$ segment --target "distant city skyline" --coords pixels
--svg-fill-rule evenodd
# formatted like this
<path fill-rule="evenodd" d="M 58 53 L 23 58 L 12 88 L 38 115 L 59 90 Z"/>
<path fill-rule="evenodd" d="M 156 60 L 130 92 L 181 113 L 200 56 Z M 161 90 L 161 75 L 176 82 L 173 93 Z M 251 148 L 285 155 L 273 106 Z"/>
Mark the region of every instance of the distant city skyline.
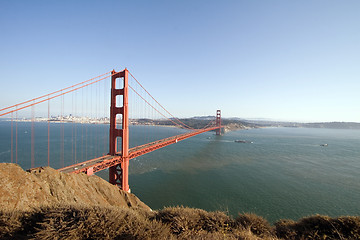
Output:
<path fill-rule="evenodd" d="M 0 28 L 2 35 L 0 42 L 0 78 L 1 84 L 0 109 L 74 84 L 114 69 L 119 71 L 127 67 L 151 94 L 174 115 L 180 118 L 214 115 L 217 109 L 221 109 L 223 117 L 237 117 L 247 119 L 264 119 L 278 121 L 317 122 L 360 122 L 360 14 L 360 2 L 355 0 L 345 1 L 326 0 L 312 1 L 241 1 L 94 1 L 0 1 Z"/>

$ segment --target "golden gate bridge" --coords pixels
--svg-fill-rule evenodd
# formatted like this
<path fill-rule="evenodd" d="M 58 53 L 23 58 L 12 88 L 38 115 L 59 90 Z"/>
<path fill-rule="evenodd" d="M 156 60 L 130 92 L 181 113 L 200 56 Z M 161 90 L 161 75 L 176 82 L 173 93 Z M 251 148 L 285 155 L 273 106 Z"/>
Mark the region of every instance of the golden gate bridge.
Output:
<path fill-rule="evenodd" d="M 105 169 L 109 169 L 109 182 L 116 185 L 124 191 L 130 191 L 128 178 L 129 172 L 129 161 L 135 158 L 202 133 L 215 130 L 217 136 L 221 134 L 221 111 L 217 109 L 215 118 L 204 127 L 200 129 L 194 129 L 175 117 L 158 102 L 126 68 L 118 73 L 114 70 L 63 89 L 49 93 L 33 99 L 0 109 L 0 117 L 5 118 L 10 124 L 8 129 L 10 138 L 6 142 L 2 142 L 9 150 L 9 162 L 20 163 L 20 150 L 22 155 L 22 161 L 31 161 L 31 168 L 37 167 L 35 159 L 38 149 L 43 152 L 47 147 L 47 165 L 51 166 L 53 160 L 52 153 L 54 148 L 53 137 L 59 137 L 60 146 L 56 144 L 60 149 L 60 157 L 56 157 L 62 162 L 62 167 L 57 170 L 66 173 L 84 173 L 90 175 Z M 130 115 L 140 117 L 133 112 L 152 112 L 147 115 L 148 119 L 159 117 L 182 129 L 186 128 L 187 132 L 145 143 L 138 146 L 130 147 L 129 140 L 129 125 L 136 123 L 135 118 L 130 119 Z M 96 138 L 92 144 L 96 146 L 100 145 L 98 137 L 92 134 L 88 127 L 90 123 L 110 124 L 107 131 L 108 145 L 108 152 L 98 153 L 93 156 L 89 156 L 88 137 Z M 69 145 L 66 151 L 71 151 L 72 164 L 65 166 L 65 145 Z M 70 139 L 71 144 L 66 144 L 65 129 L 65 124 L 71 124 Z M 18 125 L 24 122 L 28 124 L 30 133 L 20 131 Z M 42 137 L 43 141 L 36 141 L 35 135 L 42 127 Z M 29 138 L 30 146 L 22 146 L 22 141 L 25 135 Z M 136 103 L 133 108 L 129 103 L 129 98 Z M 36 109 L 41 113 L 43 117 L 36 117 Z M 22 152 L 31 152 L 27 159 Z M 40 163 L 44 164 L 44 155 L 42 155 Z M 65 101 L 65 96 L 70 96 L 70 100 Z M 37 126 L 35 122 L 42 122 L 41 126 Z M 58 113 L 57 117 L 52 117 L 53 113 Z M 53 129 L 60 130 L 56 135 Z M 129 85 L 129 76 L 133 83 Z M 84 93 L 85 89 L 90 89 L 88 93 Z M 144 106 L 149 111 L 137 106 Z M 106 85 L 110 79 L 110 86 Z M 52 125 L 56 123 L 61 127 Z M 110 97 L 105 93 L 110 92 Z M 38 107 L 44 104 L 48 106 Z M 110 87 L 111 91 L 106 88 Z M 75 124 L 80 124 L 80 127 Z"/>

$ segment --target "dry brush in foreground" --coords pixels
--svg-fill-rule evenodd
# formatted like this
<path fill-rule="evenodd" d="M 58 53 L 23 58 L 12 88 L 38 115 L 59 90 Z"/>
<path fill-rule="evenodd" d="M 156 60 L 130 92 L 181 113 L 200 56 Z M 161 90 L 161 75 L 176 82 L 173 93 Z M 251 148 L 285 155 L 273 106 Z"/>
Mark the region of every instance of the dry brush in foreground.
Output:
<path fill-rule="evenodd" d="M 240 215 L 235 219 L 222 212 L 209 212 L 199 209 L 194 209 L 183 207 L 172 207 L 153 212 L 143 210 L 119 207 L 112 207 L 71 205 L 67 206 L 56 205 L 52 207 L 48 206 L 27 211 L 0 211 L 0 239 L 251 239 L 360 239 L 360 217 L 346 217 L 332 218 L 324 216 L 315 216 L 302 219 L 297 222 L 289 220 L 282 220 L 271 226 L 264 218 L 251 214 Z"/>

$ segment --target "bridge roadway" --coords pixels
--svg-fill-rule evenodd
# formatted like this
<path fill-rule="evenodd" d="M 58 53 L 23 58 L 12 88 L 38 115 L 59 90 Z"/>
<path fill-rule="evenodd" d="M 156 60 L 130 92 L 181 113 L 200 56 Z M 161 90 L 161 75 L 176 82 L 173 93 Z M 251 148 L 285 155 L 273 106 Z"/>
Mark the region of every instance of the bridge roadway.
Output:
<path fill-rule="evenodd" d="M 94 173 L 116 165 L 122 163 L 122 159 L 121 152 L 118 152 L 115 156 L 107 155 L 69 166 L 57 170 L 61 172 L 68 173 L 85 173 L 91 175 Z M 186 133 L 159 140 L 146 144 L 129 149 L 129 160 L 140 156 L 158 149 L 191 137 L 205 132 L 215 130 L 220 127 L 212 127 L 210 128 L 196 130 Z"/>

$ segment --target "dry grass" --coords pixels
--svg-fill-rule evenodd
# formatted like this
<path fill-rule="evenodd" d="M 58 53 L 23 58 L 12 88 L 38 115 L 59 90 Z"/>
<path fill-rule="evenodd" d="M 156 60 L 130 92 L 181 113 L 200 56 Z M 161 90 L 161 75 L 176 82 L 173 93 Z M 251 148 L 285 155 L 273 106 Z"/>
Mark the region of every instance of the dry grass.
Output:
<path fill-rule="evenodd" d="M 236 220 L 236 226 L 240 226 L 243 228 L 247 229 L 251 232 L 257 236 L 262 237 L 271 237 L 275 236 L 273 227 L 271 226 L 267 220 L 261 217 L 251 213 L 246 213 L 242 215 L 239 215 L 237 219 Z"/>
<path fill-rule="evenodd" d="M 175 207 L 171 208 L 166 208 L 158 212 L 154 218 L 155 219 L 165 224 L 169 225 L 172 233 L 180 238 L 186 239 L 190 239 L 194 237 L 198 237 L 202 236 L 202 238 L 208 235 L 214 235 L 219 234 L 223 236 L 229 235 L 231 228 L 230 226 L 232 219 L 225 214 L 221 212 L 207 212 L 203 210 L 199 209 L 186 208 L 182 207 Z"/>
<path fill-rule="evenodd" d="M 261 234 L 257 234 L 247 225 L 240 224 L 238 219 L 235 220 L 222 212 L 209 212 L 199 209 L 195 209 L 183 207 L 173 207 L 169 208 L 166 208 L 160 211 L 155 215 L 155 219 L 165 224 L 169 225 L 172 233 L 174 235 L 179 239 L 247 239 L 251 240 L 260 239 L 276 239 L 272 233 L 264 232 Z M 266 220 L 262 219 L 263 226 L 271 226 Z"/>
<path fill-rule="evenodd" d="M 2 164 L 0 175 L 0 239 L 162 239 L 246 239 L 250 240 L 265 239 L 360 239 L 360 217 L 346 217 L 332 218 L 325 216 L 314 216 L 302 219 L 297 222 L 290 220 L 282 220 L 271 226 L 265 219 L 254 214 L 246 214 L 240 215 L 235 219 L 222 212 L 209 212 L 199 209 L 194 209 L 183 207 L 175 207 L 165 208 L 157 212 L 153 212 L 134 195 L 121 191 L 116 187 L 95 176 L 90 177 L 83 174 L 64 174 L 50 168 L 45 168 L 29 173 L 22 170 L 17 164 Z"/>
<path fill-rule="evenodd" d="M 175 207 L 165 208 L 157 212 L 151 212 L 120 207 L 111 207 L 71 205 L 56 205 L 58 206 L 37 208 L 30 211 L 0 211 L 0 239 L 229 239 L 246 239 L 250 240 L 265 239 L 360 239 L 360 217 L 346 217 L 332 218 L 325 216 L 314 216 L 302 219 L 297 222 L 290 220 L 282 220 L 271 226 L 264 218 L 251 214 L 239 215 L 235 220 L 222 212 L 209 212 L 199 209 L 194 209 L 183 207 Z"/>
<path fill-rule="evenodd" d="M 360 217 L 353 217 L 349 216 L 345 217 L 331 218 L 327 216 L 322 216 L 318 215 L 301 219 L 297 222 L 290 220 L 282 220 L 276 223 L 275 225 L 277 236 L 284 239 L 341 239 L 360 239 Z"/>
<path fill-rule="evenodd" d="M 207 212 L 203 210 L 179 207 L 171 208 L 166 208 L 158 212 L 153 213 L 145 211 L 131 209 L 127 208 L 94 206 L 86 207 L 78 205 L 72 205 L 70 206 L 64 206 L 44 207 L 25 212 L 17 211 L 8 212 L 0 211 L 0 239 L 251 239 L 260 239 L 251 232 L 243 228 L 233 228 L 235 221 L 224 213 L 220 212 Z"/>
<path fill-rule="evenodd" d="M 20 231 L 22 226 L 22 218 L 23 214 L 18 212 L 0 212 L 0 239 L 16 239 L 17 237 L 16 233 Z"/>
<path fill-rule="evenodd" d="M 12 210 L 27 211 L 44 205 L 53 206 L 57 204 L 85 204 L 88 206 L 97 206 L 95 205 L 126 207 L 134 209 L 143 209 L 150 210 L 150 208 L 143 203 L 133 194 L 122 191 L 115 185 L 110 184 L 96 175 L 90 176 L 83 174 L 65 174 L 49 167 L 39 168 L 30 172 L 25 172 L 19 165 L 7 163 L 0 163 L 0 209 L 7 209 Z"/>
<path fill-rule="evenodd" d="M 171 239 L 170 231 L 168 227 L 153 220 L 148 219 L 147 214 L 127 208 L 106 207 L 60 206 L 50 208 L 47 207 L 28 212 L 14 212 L 12 213 L 0 212 L 0 239 L 96 239 Z"/>

